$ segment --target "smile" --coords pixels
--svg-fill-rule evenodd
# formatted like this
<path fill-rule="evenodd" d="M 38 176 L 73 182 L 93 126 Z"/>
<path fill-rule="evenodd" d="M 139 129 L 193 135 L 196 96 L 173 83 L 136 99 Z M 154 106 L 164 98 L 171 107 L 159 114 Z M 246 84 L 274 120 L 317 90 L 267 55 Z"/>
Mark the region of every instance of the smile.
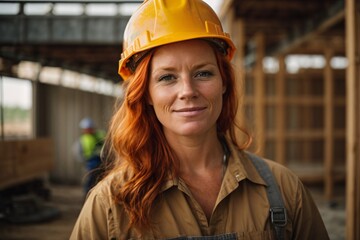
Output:
<path fill-rule="evenodd" d="M 175 110 L 173 111 L 176 112 L 188 112 L 201 111 L 207 108 L 205 107 L 194 107 L 190 108 L 183 108 Z"/>
<path fill-rule="evenodd" d="M 182 115 L 183 116 L 193 116 L 198 115 L 198 114 L 203 112 L 206 108 L 207 107 L 193 107 L 189 108 L 183 108 L 175 110 L 173 111 L 176 113 L 178 113 Z"/>

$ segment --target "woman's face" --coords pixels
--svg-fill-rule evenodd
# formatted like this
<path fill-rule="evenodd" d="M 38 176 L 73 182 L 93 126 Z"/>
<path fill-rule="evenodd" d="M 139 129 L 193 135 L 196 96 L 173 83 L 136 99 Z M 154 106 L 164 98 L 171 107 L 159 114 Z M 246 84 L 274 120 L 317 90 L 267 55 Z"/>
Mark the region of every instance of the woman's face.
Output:
<path fill-rule="evenodd" d="M 149 96 L 149 103 L 153 106 L 156 116 L 163 126 L 164 131 L 166 136 L 194 136 L 204 134 L 210 131 L 216 131 L 216 122 L 221 112 L 222 106 L 222 96 L 225 91 L 214 52 L 210 45 L 203 40 L 190 40 L 177 43 L 168 44 L 160 47 L 155 51 L 150 65 Z"/>

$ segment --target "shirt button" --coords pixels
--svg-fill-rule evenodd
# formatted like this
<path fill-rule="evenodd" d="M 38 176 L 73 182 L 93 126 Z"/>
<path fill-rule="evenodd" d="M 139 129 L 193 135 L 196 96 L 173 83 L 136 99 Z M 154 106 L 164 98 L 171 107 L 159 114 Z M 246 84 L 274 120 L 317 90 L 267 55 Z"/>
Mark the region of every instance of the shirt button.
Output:
<path fill-rule="evenodd" d="M 240 181 L 240 174 L 236 174 L 235 177 L 237 181 Z"/>

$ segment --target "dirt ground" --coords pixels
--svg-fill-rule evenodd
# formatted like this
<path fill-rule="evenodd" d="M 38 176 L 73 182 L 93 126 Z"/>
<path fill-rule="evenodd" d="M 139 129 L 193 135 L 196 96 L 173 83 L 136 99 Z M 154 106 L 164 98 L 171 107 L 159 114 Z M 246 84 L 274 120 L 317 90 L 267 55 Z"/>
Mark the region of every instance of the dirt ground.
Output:
<path fill-rule="evenodd" d="M 56 219 L 46 222 L 34 224 L 12 224 L 4 222 L 0 222 L 0 239 L 3 240 L 64 240 L 68 239 L 83 202 L 83 196 L 81 187 L 77 186 L 52 185 L 51 189 L 52 193 L 51 201 L 48 204 L 55 207 L 60 210 L 60 215 Z M 345 240 L 345 212 L 344 193 L 342 188 L 331 203 L 330 203 L 323 198 L 322 190 L 318 188 L 311 188 L 312 193 L 321 213 L 331 240 Z"/>
<path fill-rule="evenodd" d="M 336 186 L 334 196 L 331 202 L 324 199 L 323 191 L 322 188 L 310 188 L 310 190 L 318 207 L 323 220 L 329 234 L 330 240 L 345 240 L 346 221 L 345 204 L 345 187 L 343 184 L 340 186 Z"/>
<path fill-rule="evenodd" d="M 12 224 L 4 222 L 0 222 L 0 240 L 7 240 L 62 240 L 69 239 L 70 234 L 80 210 L 83 202 L 83 192 L 81 186 L 57 185 L 52 185 L 51 188 L 52 196 L 50 201 L 44 203 L 50 206 L 54 207 L 60 211 L 60 215 L 56 218 L 47 222 L 32 224 Z"/>

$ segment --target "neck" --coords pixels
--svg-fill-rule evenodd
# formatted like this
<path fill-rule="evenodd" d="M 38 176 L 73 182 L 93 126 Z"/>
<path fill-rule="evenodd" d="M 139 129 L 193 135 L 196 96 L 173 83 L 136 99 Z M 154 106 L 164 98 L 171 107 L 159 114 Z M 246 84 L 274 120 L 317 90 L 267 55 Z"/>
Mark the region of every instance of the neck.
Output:
<path fill-rule="evenodd" d="M 223 162 L 225 153 L 221 143 L 216 134 L 210 138 L 209 136 L 202 138 L 177 138 L 176 141 L 169 141 L 170 145 L 175 152 L 178 158 L 180 167 L 180 175 L 195 174 L 204 172 L 209 171 L 223 167 Z"/>

